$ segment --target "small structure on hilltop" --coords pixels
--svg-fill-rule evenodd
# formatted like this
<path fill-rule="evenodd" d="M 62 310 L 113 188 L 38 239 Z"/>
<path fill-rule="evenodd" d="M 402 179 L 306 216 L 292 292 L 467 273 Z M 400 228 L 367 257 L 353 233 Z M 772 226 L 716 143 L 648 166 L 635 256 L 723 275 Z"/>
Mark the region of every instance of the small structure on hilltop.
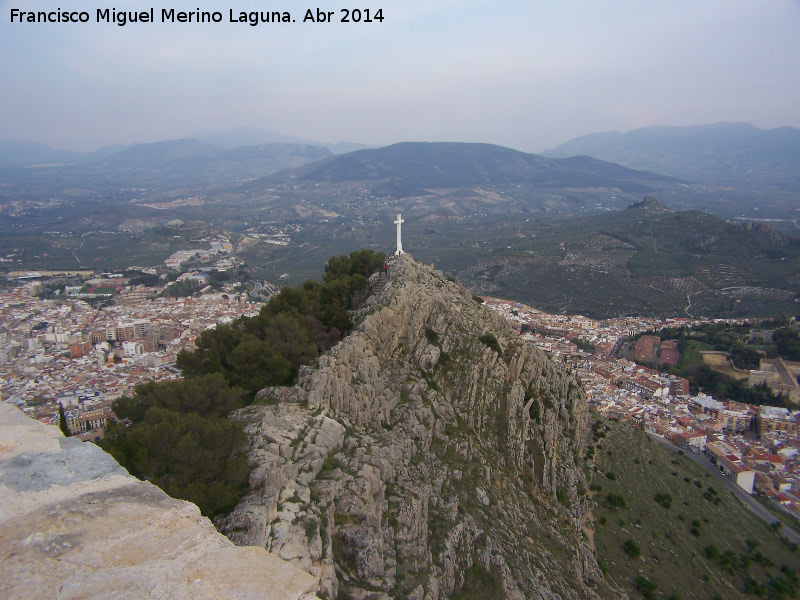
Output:
<path fill-rule="evenodd" d="M 403 255 L 404 253 L 402 246 L 401 235 L 401 226 L 404 221 L 401 217 L 401 214 L 397 214 L 397 218 L 394 222 L 397 226 L 397 238 L 395 255 Z"/>

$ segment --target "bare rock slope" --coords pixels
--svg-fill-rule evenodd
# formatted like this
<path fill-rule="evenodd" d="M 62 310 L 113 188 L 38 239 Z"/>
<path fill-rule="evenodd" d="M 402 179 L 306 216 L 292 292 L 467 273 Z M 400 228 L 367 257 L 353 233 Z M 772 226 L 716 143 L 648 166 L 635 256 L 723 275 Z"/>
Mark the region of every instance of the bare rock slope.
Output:
<path fill-rule="evenodd" d="M 0 403 L 0 598 L 7 599 L 162 599 L 166 600 L 213 599 L 313 600 L 317 584 L 315 578 L 260 548 L 237 548 L 214 528 L 194 504 L 173 499 L 152 484 L 135 479 L 96 445 L 63 436 L 57 427 L 32 420 L 11 405 Z"/>
<path fill-rule="evenodd" d="M 540 351 L 521 341 L 504 320 L 481 305 L 462 287 L 406 255 L 393 260 L 389 282 L 377 274 L 370 280 L 370 293 L 356 313 L 358 328 L 312 367 L 302 369 L 297 386 L 287 389 L 264 389 L 256 404 L 237 413 L 251 438 L 252 492 L 220 526 L 236 544 L 262 546 L 319 578 L 319 596 L 328 598 L 441 600 L 459 598 L 624 598 L 604 581 L 584 532 L 589 505 L 585 479 L 580 469 L 587 418 L 584 396 L 575 380 Z"/>

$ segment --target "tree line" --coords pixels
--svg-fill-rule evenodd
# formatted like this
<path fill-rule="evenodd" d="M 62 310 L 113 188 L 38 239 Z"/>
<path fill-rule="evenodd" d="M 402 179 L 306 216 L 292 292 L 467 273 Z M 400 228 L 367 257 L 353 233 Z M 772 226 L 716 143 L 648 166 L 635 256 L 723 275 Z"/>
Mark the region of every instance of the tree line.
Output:
<path fill-rule="evenodd" d="M 353 327 L 348 314 L 355 294 L 364 287 L 370 274 L 382 269 L 386 256 L 382 253 L 364 249 L 330 259 L 321 282 L 309 280 L 299 286 L 287 286 L 271 299 L 255 317 L 243 317 L 227 325 L 204 331 L 195 342 L 196 350 L 179 352 L 177 362 L 185 380 L 172 382 L 152 382 L 136 386 L 133 397 L 121 397 L 112 405 L 119 422 L 110 426 L 101 446 L 109 452 L 133 475 L 156 484 L 171 496 L 191 501 L 199 506 L 204 515 L 211 517 L 231 511 L 246 490 L 249 471 L 246 455 L 247 441 L 241 424 L 227 420 L 229 413 L 252 402 L 257 391 L 267 386 L 292 384 L 301 365 L 308 364 L 339 341 Z"/>

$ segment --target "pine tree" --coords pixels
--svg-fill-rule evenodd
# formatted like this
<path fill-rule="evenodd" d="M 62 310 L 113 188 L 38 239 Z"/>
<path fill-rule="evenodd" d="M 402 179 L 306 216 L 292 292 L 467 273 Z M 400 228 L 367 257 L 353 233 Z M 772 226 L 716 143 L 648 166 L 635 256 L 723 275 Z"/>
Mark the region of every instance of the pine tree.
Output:
<path fill-rule="evenodd" d="M 67 425 L 63 404 L 59 402 L 59 426 L 61 430 L 65 437 L 69 437 L 71 434 Z"/>

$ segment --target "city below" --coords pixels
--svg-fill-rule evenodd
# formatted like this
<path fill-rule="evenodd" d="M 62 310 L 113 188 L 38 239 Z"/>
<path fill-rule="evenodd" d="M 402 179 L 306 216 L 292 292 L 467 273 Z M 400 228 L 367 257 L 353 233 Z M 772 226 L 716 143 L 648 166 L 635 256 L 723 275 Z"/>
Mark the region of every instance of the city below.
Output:
<path fill-rule="evenodd" d="M 800 364 L 779 359 L 762 359 L 760 369 L 745 373 L 751 386 L 767 384 L 780 391 L 796 408 L 759 406 L 713 398 L 703 393 L 691 394 L 688 380 L 615 356 L 626 339 L 639 334 L 677 327 L 695 327 L 713 322 L 743 324 L 743 320 L 667 319 L 626 317 L 598 322 L 582 316 L 551 315 L 519 303 L 487 297 L 484 304 L 505 317 L 523 337 L 572 370 L 580 380 L 593 410 L 610 418 L 628 422 L 688 452 L 705 453 L 714 465 L 748 494 L 762 493 L 784 512 L 800 520 L 800 440 L 797 433 L 800 408 L 796 403 Z M 679 353 L 674 344 L 652 335 L 642 335 L 631 347 L 638 362 L 650 363 L 654 356 L 654 347 L 660 346 L 659 365 L 677 365 Z M 789 371 L 788 381 L 782 378 Z"/>
<path fill-rule="evenodd" d="M 255 316 L 277 286 L 259 282 L 225 281 L 223 285 L 211 286 L 208 270 L 184 270 L 185 262 L 200 258 L 222 270 L 236 266 L 227 240 L 212 240 L 212 250 L 182 251 L 165 262 L 179 277 L 161 278 L 157 285 L 130 285 L 131 279 L 118 273 L 84 274 L 81 285 L 64 285 L 77 274 L 18 274 L 15 286 L 0 295 L 0 397 L 39 421 L 58 425 L 62 408 L 68 432 L 85 441 L 99 442 L 107 425 L 115 419 L 111 404 L 122 395 L 133 396 L 136 384 L 182 378 L 174 363 L 180 350 L 193 350 L 196 337 L 205 330 L 244 317 Z M 687 379 L 640 365 L 675 366 L 680 356 L 677 344 L 651 334 L 665 328 L 692 327 L 714 323 L 744 324 L 748 322 L 681 318 L 615 318 L 600 322 L 581 316 L 552 315 L 509 300 L 483 297 L 486 306 L 504 316 L 524 339 L 545 351 L 552 359 L 570 368 L 583 385 L 591 409 L 615 420 L 626 421 L 688 452 L 704 455 L 747 494 L 762 493 L 780 510 L 800 520 L 800 440 L 796 434 L 800 411 L 770 406 L 756 406 L 691 392 Z M 789 406 L 797 402 L 800 364 L 778 359 L 762 359 L 759 369 L 741 373 L 753 385 L 767 385 L 790 399 Z M 170 286 L 183 284 L 192 293 L 184 297 L 166 296 Z M 626 347 L 637 362 L 620 357 Z M 98 307 L 98 299 L 114 300 Z"/>

